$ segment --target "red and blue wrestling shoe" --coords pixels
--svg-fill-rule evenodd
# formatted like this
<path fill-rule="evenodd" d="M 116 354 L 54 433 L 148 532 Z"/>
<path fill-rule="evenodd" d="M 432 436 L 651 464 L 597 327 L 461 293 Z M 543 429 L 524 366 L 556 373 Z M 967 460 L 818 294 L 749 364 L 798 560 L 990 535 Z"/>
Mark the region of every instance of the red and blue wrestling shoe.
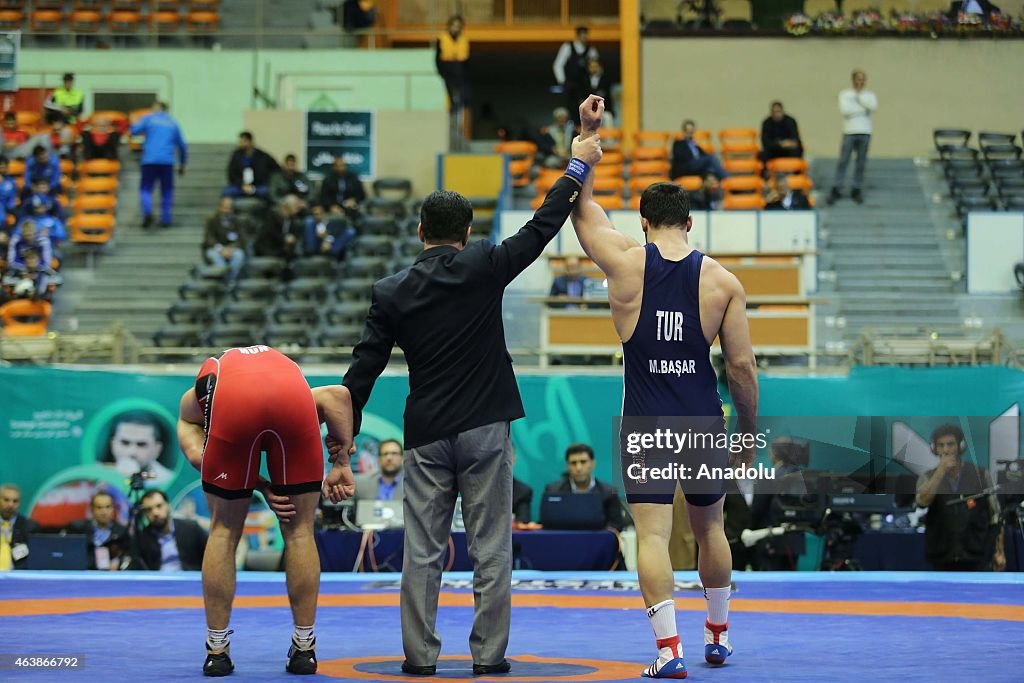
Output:
<path fill-rule="evenodd" d="M 656 640 L 659 651 L 665 648 L 671 649 L 672 658 L 663 662 L 660 657 L 642 671 L 642 677 L 649 678 L 683 679 L 687 677 L 687 672 L 678 635 L 670 638 Z"/>
<path fill-rule="evenodd" d="M 712 624 L 708 621 L 705 622 L 705 656 L 706 662 L 715 665 L 720 665 L 725 663 L 726 658 L 732 654 L 733 649 L 728 640 L 728 623 L 719 625 Z"/>

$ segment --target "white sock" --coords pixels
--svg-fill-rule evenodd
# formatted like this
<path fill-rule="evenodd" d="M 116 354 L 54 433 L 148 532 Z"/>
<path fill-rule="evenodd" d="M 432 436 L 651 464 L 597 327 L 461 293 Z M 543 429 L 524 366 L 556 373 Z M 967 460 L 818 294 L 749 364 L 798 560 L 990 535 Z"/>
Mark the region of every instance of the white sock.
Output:
<path fill-rule="evenodd" d="M 208 634 L 207 643 L 211 651 L 217 652 L 221 652 L 227 649 L 229 644 L 229 636 L 233 632 L 227 629 L 220 630 L 212 629 L 208 629 Z"/>
<path fill-rule="evenodd" d="M 729 602 L 731 590 L 730 586 L 718 588 L 711 588 L 705 587 L 704 592 L 707 603 L 708 617 L 708 621 L 713 624 L 718 625 L 726 624 L 728 620 Z"/>
<path fill-rule="evenodd" d="M 307 650 L 312 648 L 314 643 L 314 636 L 313 634 L 314 628 L 313 624 L 308 627 L 295 625 L 295 630 L 293 635 L 293 639 L 299 650 Z"/>
<path fill-rule="evenodd" d="M 666 600 L 647 608 L 647 614 L 657 640 L 661 640 L 678 635 L 675 617 L 674 606 L 674 600 Z"/>

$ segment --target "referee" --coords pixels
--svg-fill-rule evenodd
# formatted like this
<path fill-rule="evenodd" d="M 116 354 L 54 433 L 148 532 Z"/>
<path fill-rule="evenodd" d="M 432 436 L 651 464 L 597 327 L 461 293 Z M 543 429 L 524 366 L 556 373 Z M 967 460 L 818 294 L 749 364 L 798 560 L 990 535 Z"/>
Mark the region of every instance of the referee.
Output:
<path fill-rule="evenodd" d="M 359 431 L 362 411 L 396 344 L 403 349 L 408 367 L 410 391 L 405 410 L 404 509 L 405 527 L 401 598 L 401 617 L 406 674 L 434 675 L 441 644 L 436 624 L 443 555 L 447 549 L 455 503 L 461 492 L 469 555 L 473 561 L 475 609 L 470 641 L 474 675 L 505 673 L 512 667 L 504 658 L 509 637 L 511 605 L 512 447 L 509 438 L 510 422 L 525 415 L 505 341 L 501 311 L 504 290 L 513 279 L 537 259 L 568 218 L 590 168 L 602 158 L 598 137 L 572 143 L 572 160 L 530 222 L 499 245 L 486 240 L 469 243 L 473 213 L 471 203 L 457 192 L 435 191 L 423 202 L 417 234 L 426 247 L 410 268 L 376 282 L 365 328 L 342 385 L 351 392 L 355 435 Z M 593 95 L 580 106 L 601 109 L 604 103 Z M 331 446 L 332 458 L 353 444 L 349 441 Z M 328 496 L 335 497 L 330 476 L 324 486 Z"/>

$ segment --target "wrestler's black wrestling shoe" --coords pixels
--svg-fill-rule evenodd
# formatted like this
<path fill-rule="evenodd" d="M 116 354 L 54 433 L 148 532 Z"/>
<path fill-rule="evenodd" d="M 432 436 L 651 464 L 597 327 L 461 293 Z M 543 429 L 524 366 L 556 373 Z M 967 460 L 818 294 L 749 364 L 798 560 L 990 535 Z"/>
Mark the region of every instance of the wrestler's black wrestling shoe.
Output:
<path fill-rule="evenodd" d="M 220 677 L 229 675 L 233 672 L 234 667 L 229 654 L 229 646 L 221 651 L 212 651 L 207 643 L 207 655 L 203 667 L 203 675 L 213 677 Z"/>
<path fill-rule="evenodd" d="M 310 648 L 304 650 L 299 648 L 293 639 L 288 652 L 288 661 L 285 668 L 287 672 L 300 675 L 308 675 L 317 673 L 317 661 L 315 653 L 315 638 Z"/>

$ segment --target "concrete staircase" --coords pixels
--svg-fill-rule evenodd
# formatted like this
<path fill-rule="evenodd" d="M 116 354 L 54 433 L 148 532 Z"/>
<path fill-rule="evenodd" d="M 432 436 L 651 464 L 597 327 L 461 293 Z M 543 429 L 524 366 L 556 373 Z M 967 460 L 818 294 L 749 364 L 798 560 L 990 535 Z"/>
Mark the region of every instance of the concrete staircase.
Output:
<path fill-rule="evenodd" d="M 200 246 L 205 219 L 214 212 L 219 195 L 226 182 L 225 169 L 232 145 L 192 145 L 189 149 L 189 163 L 185 177 L 177 177 L 173 227 L 142 230 L 138 196 L 139 170 L 137 159 L 124 156 L 119 193 L 115 238 L 96 258 L 90 268 L 82 254 L 73 254 L 63 269 L 66 282 L 58 294 L 51 330 L 59 331 L 99 331 L 108 329 L 117 321 L 123 322 L 129 331 L 146 343 L 166 321 L 165 311 L 177 298 L 177 289 L 189 276 L 190 267 L 201 262 Z"/>
<path fill-rule="evenodd" d="M 826 329 L 819 330 L 821 342 L 852 343 L 867 329 L 884 334 L 936 332 L 945 335 L 963 334 L 963 324 L 957 298 L 963 287 L 955 279 L 945 243 L 949 226 L 934 213 L 930 194 L 922 187 L 915 162 L 910 159 L 868 161 L 864 204 L 858 205 L 846 196 L 830 208 L 823 202 L 831 185 L 836 160 L 817 160 L 811 169 L 818 191 L 822 241 L 821 293 L 831 300 L 831 311 L 822 316 Z"/>

